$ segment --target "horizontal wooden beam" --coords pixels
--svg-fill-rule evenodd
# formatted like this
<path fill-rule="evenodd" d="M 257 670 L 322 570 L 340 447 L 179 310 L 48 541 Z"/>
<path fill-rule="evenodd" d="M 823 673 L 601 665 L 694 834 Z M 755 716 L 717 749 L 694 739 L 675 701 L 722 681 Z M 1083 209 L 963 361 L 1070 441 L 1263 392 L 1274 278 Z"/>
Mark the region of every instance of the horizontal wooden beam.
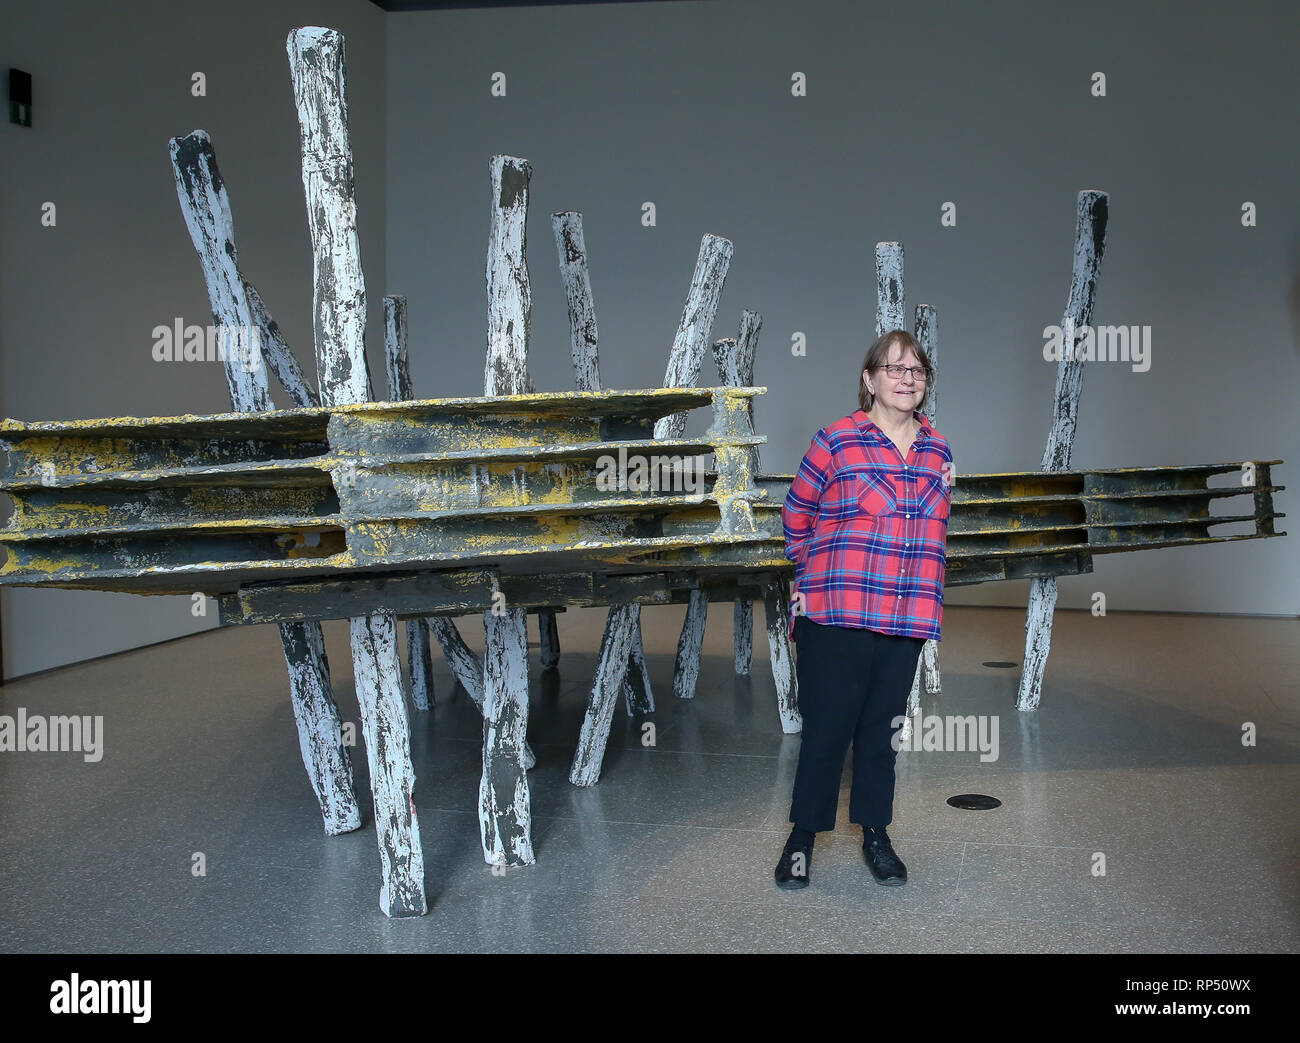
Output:
<path fill-rule="evenodd" d="M 719 387 L 552 393 L 349 405 L 244 415 L 0 424 L 0 441 L 10 452 L 0 483 L 16 507 L 0 541 L 7 552 L 0 583 L 162 594 L 202 592 L 221 598 L 223 621 L 248 622 L 335 618 L 384 610 L 406 616 L 475 612 L 491 608 L 495 581 L 513 606 L 532 609 L 677 599 L 675 592 L 699 587 L 714 601 L 753 587 L 752 575 L 786 583 L 795 569 L 786 558 L 781 513 L 792 476 L 753 473 L 754 448 L 764 441 L 749 421 L 752 398 L 766 389 Z M 946 585 L 1091 572 L 1093 554 L 1276 537 L 1272 469 L 1280 460 L 1198 465 L 958 475 L 951 492 Z M 654 427 L 667 416 L 711 406 L 713 423 L 699 437 L 654 440 Z M 1212 536 L 1222 525 L 1254 523 L 1254 532 Z M 1225 474 L 1250 482 L 1211 486 L 1209 481 Z M 1219 500 L 1229 500 L 1229 513 L 1211 513 Z"/>

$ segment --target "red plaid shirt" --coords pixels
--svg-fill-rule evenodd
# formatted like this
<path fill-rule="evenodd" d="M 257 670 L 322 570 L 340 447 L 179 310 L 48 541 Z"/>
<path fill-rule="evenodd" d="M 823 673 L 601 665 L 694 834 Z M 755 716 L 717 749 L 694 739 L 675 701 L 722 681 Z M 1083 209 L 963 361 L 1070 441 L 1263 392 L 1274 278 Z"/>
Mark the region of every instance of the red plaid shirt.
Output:
<path fill-rule="evenodd" d="M 913 412 L 921 427 L 905 461 L 878 426 L 861 409 L 818 431 L 791 484 L 782 513 L 787 558 L 797 563 L 790 621 L 791 638 L 799 613 L 821 624 L 871 629 L 887 634 L 940 639 L 948 521 L 951 503 L 950 470 L 952 455 L 947 442 L 919 412 Z"/>

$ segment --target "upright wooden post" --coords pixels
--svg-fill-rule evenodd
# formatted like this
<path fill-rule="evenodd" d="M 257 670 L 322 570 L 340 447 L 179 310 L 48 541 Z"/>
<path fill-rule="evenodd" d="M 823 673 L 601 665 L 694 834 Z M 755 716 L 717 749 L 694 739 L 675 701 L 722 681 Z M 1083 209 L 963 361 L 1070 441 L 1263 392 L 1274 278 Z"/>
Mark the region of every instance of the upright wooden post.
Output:
<path fill-rule="evenodd" d="M 547 608 L 540 608 L 536 614 L 538 622 L 539 634 L 539 664 L 543 670 L 552 670 L 558 666 L 560 651 L 558 629 L 555 610 Z"/>
<path fill-rule="evenodd" d="M 936 696 L 941 690 L 941 677 L 939 661 L 939 643 L 931 638 L 924 643 L 907 711 L 909 729 L 911 719 L 920 715 L 919 696 L 920 684 L 923 676 L 927 694 Z M 915 338 L 929 358 L 937 378 L 939 371 L 937 327 L 937 310 L 931 305 L 922 304 L 917 306 L 915 313 Z M 926 405 L 922 412 L 933 426 L 937 426 L 938 382 L 936 378 L 935 385 L 928 389 Z"/>
<path fill-rule="evenodd" d="M 212 313 L 226 349 L 223 362 L 232 408 L 238 412 L 263 412 L 273 408 L 261 351 L 251 352 L 250 333 L 260 328 L 244 289 L 233 238 L 233 221 L 228 198 L 208 135 L 198 130 L 185 137 L 170 139 L 170 149 L 179 202 L 203 271 Z"/>
<path fill-rule="evenodd" d="M 737 675 L 748 676 L 752 668 L 753 640 L 753 601 L 747 598 L 742 598 L 734 604 L 733 619 L 733 669 Z"/>
<path fill-rule="evenodd" d="M 346 110 L 344 40 L 339 32 L 308 26 L 289 33 L 287 44 L 301 134 L 302 174 L 313 249 L 314 273 L 313 307 L 316 351 L 322 403 L 328 406 L 368 401 L 372 394 L 364 347 L 366 299 L 357 228 L 352 157 Z M 390 917 L 421 915 L 426 912 L 423 854 L 413 796 L 415 778 L 409 749 L 409 728 L 397 649 L 395 616 L 388 612 L 350 619 L 354 672 L 368 759 L 382 873 L 380 908 Z"/>
<path fill-rule="evenodd" d="M 730 241 L 714 235 L 705 235 L 702 240 L 686 303 L 670 353 L 663 387 L 692 387 L 696 384 L 710 338 L 734 247 Z M 675 659 L 673 685 L 675 694 L 681 698 L 692 698 L 698 676 L 708 600 L 701 590 L 691 590 Z M 655 424 L 655 439 L 661 441 L 683 438 L 688 414 L 680 412 L 662 418 Z"/>
<path fill-rule="evenodd" d="M 624 685 L 629 715 L 654 710 L 640 638 L 640 604 L 611 606 L 601 644 L 596 673 L 569 779 L 574 785 L 589 786 L 598 781 L 611 723 L 615 693 Z M 713 323 L 732 250 L 731 242 L 708 234 L 703 238 L 688 297 L 669 358 L 664 386 L 692 386 L 698 376 L 705 344 Z M 581 215 L 569 213 L 555 215 L 554 226 L 563 274 L 569 294 L 576 378 L 580 384 L 599 381 L 595 352 L 596 337 L 595 320 L 586 273 L 586 253 L 581 234 Z M 685 429 L 685 413 L 659 419 L 655 431 L 655 439 L 679 438 Z M 675 671 L 675 688 L 683 673 Z M 694 663 L 698 672 L 698 649 Z"/>
<path fill-rule="evenodd" d="M 552 214 L 552 226 L 555 237 L 562 281 L 565 288 L 571 336 L 571 353 L 577 390 L 595 391 L 603 389 L 599 372 L 598 333 L 581 212 L 563 211 Z M 653 692 L 644 656 L 639 604 L 633 603 L 627 625 L 633 628 L 627 667 L 617 684 L 622 686 L 629 716 L 654 712 Z M 598 670 L 596 677 L 606 676 Z"/>
<path fill-rule="evenodd" d="M 1083 362 L 1075 356 L 1081 329 L 1091 325 L 1100 265 L 1104 254 L 1108 216 L 1108 195 L 1102 191 L 1084 190 L 1077 196 L 1076 227 L 1071 284 L 1062 324 L 1064 352 L 1058 368 L 1052 423 L 1041 463 L 1042 471 L 1069 470 L 1082 386 Z M 1058 593 L 1055 576 L 1031 578 L 1026 625 L 1026 644 L 1016 708 L 1022 711 L 1034 711 L 1040 703 L 1042 681 L 1050 648 L 1054 609 Z"/>
<path fill-rule="evenodd" d="M 406 297 L 386 294 L 383 299 L 385 320 L 385 356 L 389 401 L 407 401 L 414 398 L 409 366 L 407 343 L 407 318 Z M 425 618 L 406 620 L 408 672 L 412 702 L 417 710 L 427 710 L 433 705 L 435 694 L 429 624 Z"/>
<path fill-rule="evenodd" d="M 795 734 L 801 730 L 801 718 L 797 706 L 797 676 L 787 623 L 790 610 L 788 584 L 773 580 L 760 584 L 758 594 L 763 599 L 769 648 L 769 660 L 777 696 L 778 712 L 784 734 Z M 752 386 L 758 338 L 762 320 L 756 312 L 744 310 L 736 339 L 725 338 L 714 343 L 714 355 L 723 384 L 731 386 Z M 748 598 L 735 602 L 733 620 L 733 657 L 736 674 L 748 675 L 752 662 L 753 603 Z M 759 474 L 761 465 L 758 447 L 751 449 L 753 475 Z M 752 399 L 748 402 L 749 421 L 752 429 L 754 404 Z"/>
<path fill-rule="evenodd" d="M 788 614 L 791 601 L 789 583 L 783 580 L 764 584 L 762 588 L 765 604 L 765 619 L 772 673 L 777 692 L 778 711 L 784 734 L 795 734 L 801 731 L 802 719 L 798 707 L 797 677 L 790 639 Z"/>
<path fill-rule="evenodd" d="M 315 388 L 306 380 L 299 363 L 286 341 L 278 325 L 271 316 L 255 287 L 245 279 L 242 283 L 258 326 L 260 343 L 264 357 L 295 407 L 315 407 L 320 405 L 319 396 Z"/>
<path fill-rule="evenodd" d="M 569 778 L 574 785 L 591 786 L 598 781 L 618 691 L 624 691 L 628 715 L 654 712 L 653 694 L 642 650 L 639 602 L 610 605 L 579 739 Z M 581 212 L 563 211 L 551 215 L 562 282 L 565 290 L 571 337 L 571 354 L 576 388 L 583 391 L 600 391 L 602 387 L 599 371 L 598 332 Z"/>
<path fill-rule="evenodd" d="M 429 709 L 434 704 L 434 687 L 429 639 L 432 635 L 437 640 L 454 675 L 481 712 L 483 703 L 483 662 L 466 645 L 452 619 L 443 615 L 407 621 L 408 649 L 408 669 L 411 679 L 412 699 L 417 710 Z M 385 296 L 385 323 L 386 369 L 390 400 L 406 401 L 416 398 L 409 370 L 407 306 L 404 296 Z"/>
<path fill-rule="evenodd" d="M 635 603 L 621 603 L 610 606 L 601 643 L 596 672 L 569 779 L 576 786 L 594 786 L 598 780 L 611 726 L 616 697 L 626 673 L 634 631 L 633 609 L 640 607 Z"/>
<path fill-rule="evenodd" d="M 566 296 L 571 338 L 571 354 L 576 389 L 586 391 L 602 390 L 599 370 L 598 331 L 581 213 L 572 210 L 552 213 L 552 226 L 557 248 L 561 277 Z"/>
<path fill-rule="evenodd" d="M 903 244 L 896 242 L 881 242 L 876 244 L 876 275 L 878 299 L 876 333 L 877 338 L 892 329 L 906 329 L 905 309 L 904 256 Z M 920 714 L 920 688 L 924 676 L 928 692 L 939 692 L 940 683 L 938 674 L 937 641 L 926 640 L 914 674 L 901 734 L 902 741 L 910 740 L 914 718 Z M 929 324 L 925 336 L 932 337 L 935 331 L 932 307 L 923 305 L 917 308 L 917 324 L 914 335 L 923 348 L 927 348 L 927 343 L 921 340 L 922 331 L 919 324 L 924 320 Z M 910 447 L 900 446 L 899 450 L 906 457 Z"/>
<path fill-rule="evenodd" d="M 878 307 L 877 312 L 876 337 L 879 337 L 889 330 L 905 328 L 905 306 L 903 277 L 904 253 L 902 244 L 898 242 L 877 242 L 875 253 Z"/>
<path fill-rule="evenodd" d="M 489 266 L 494 255 L 500 259 L 500 272 L 488 271 L 489 322 L 496 320 L 502 323 L 499 329 L 489 331 L 490 341 L 486 357 L 484 387 L 502 389 L 484 392 L 488 395 L 532 393 L 536 389 L 527 368 L 527 331 L 531 323 L 531 294 L 526 266 L 521 258 L 512 258 L 506 251 L 516 248 L 526 250 L 526 229 L 518 216 L 526 213 L 528 184 L 532 168 L 524 161 L 513 162 L 513 157 L 493 157 L 493 179 L 501 178 L 500 193 L 494 196 L 493 220 L 489 253 Z M 538 611 L 540 666 L 545 670 L 556 668 L 559 658 L 559 639 L 554 610 L 542 609 Z M 510 161 L 498 170 L 497 159 Z"/>
<path fill-rule="evenodd" d="M 483 708 L 483 662 L 466 645 L 452 619 L 443 616 L 407 620 L 408 672 L 410 677 L 412 700 L 417 710 L 429 710 L 435 701 L 430 635 L 436 638 L 453 672 L 482 714 Z M 386 367 L 390 400 L 407 401 L 415 398 L 409 370 L 406 297 L 385 295 L 385 323 Z M 524 745 L 524 767 L 531 769 L 536 762 L 530 747 Z"/>
<path fill-rule="evenodd" d="M 444 616 L 431 616 L 426 618 L 430 632 L 437 641 L 455 676 L 479 710 L 483 711 L 483 662 L 466 644 L 451 618 Z"/>
<path fill-rule="evenodd" d="M 530 793 L 523 755 L 529 704 L 526 609 L 507 605 L 499 613 L 495 605 L 484 613 L 487 647 L 484 665 L 484 726 L 483 765 L 478 803 L 484 859 L 493 865 L 529 865 L 535 862 L 531 841 Z M 526 160 L 497 154 L 490 161 L 492 207 L 486 273 L 488 298 L 485 396 L 521 394 L 533 390 L 526 369 L 532 304 L 526 260 L 526 223 L 531 166 Z"/>
<path fill-rule="evenodd" d="M 248 322 L 241 340 L 247 352 L 237 356 L 227 351 L 225 365 L 233 412 L 256 412 L 273 408 L 263 360 L 279 360 L 271 365 L 298 405 L 313 405 L 296 361 L 256 291 L 239 270 L 229 200 L 209 136 L 200 130 L 170 141 L 170 150 L 180 206 L 202 267 L 215 323 L 230 330 Z M 343 741 L 340 717 L 333 695 L 322 630 L 319 622 L 294 622 L 279 624 L 301 754 L 322 813 L 325 832 L 332 836 L 358 829 L 361 823 L 350 756 Z"/>
<path fill-rule="evenodd" d="M 695 387 L 706 351 L 734 248 L 729 240 L 707 233 L 702 239 L 684 308 L 670 352 L 663 387 Z M 679 439 L 684 436 L 688 415 L 685 411 L 661 418 L 655 425 L 656 440 Z"/>
<path fill-rule="evenodd" d="M 690 591 L 688 604 L 675 655 L 673 682 L 674 694 L 683 699 L 693 699 L 698 679 L 704 634 L 706 626 L 708 603 L 707 594 L 697 588 Z"/>
<path fill-rule="evenodd" d="M 655 701 L 648 667 L 644 653 L 641 619 L 641 605 L 634 602 L 630 614 L 634 631 L 632 638 L 627 666 L 624 673 L 623 690 L 626 711 L 629 716 L 648 714 L 655 712 Z"/>
<path fill-rule="evenodd" d="M 722 386 L 753 387 L 757 343 L 762 321 L 758 313 L 748 310 L 743 310 L 737 339 L 724 338 L 714 342 L 713 353 Z M 753 600 L 742 598 L 735 602 L 733 612 L 733 649 L 734 669 L 737 675 L 749 675 L 752 664 L 753 630 Z M 751 451 L 753 475 L 758 476 L 761 466 L 758 446 Z M 751 398 L 747 404 L 752 427 L 754 419 L 753 412 L 754 404 Z"/>

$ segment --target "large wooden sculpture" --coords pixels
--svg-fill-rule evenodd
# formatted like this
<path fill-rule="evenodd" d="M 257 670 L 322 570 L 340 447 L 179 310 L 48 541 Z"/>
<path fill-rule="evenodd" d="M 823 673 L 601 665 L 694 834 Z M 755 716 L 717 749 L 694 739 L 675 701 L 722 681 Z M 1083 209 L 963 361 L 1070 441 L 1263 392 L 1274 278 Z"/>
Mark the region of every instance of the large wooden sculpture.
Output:
<path fill-rule="evenodd" d="M 608 391 L 600 382 L 594 309 L 580 215 L 563 211 L 552 218 L 569 310 L 576 392 L 537 393 L 528 374 L 531 298 L 524 246 L 531 166 L 523 158 L 492 156 L 484 396 L 415 400 L 406 363 L 404 300 L 385 298 L 388 402 L 375 402 L 364 350 L 366 291 L 358 244 L 341 36 L 307 27 L 288 38 L 314 262 L 313 308 L 319 396 L 311 390 L 256 290 L 238 269 L 229 204 L 210 143 L 201 131 L 171 142 L 178 192 L 219 325 L 258 330 L 263 357 L 226 360 L 232 414 L 0 424 L 9 459 L 0 482 L 16 508 L 0 539 L 6 553 L 1 583 L 216 597 L 223 625 L 274 623 L 281 628 L 300 743 L 329 833 L 357 828 L 359 814 L 332 696 L 320 620 L 348 618 L 382 868 L 380 907 L 391 917 L 424 913 L 423 857 L 395 628 L 407 620 L 412 699 L 418 711 L 434 705 L 428 644 L 431 633 L 484 718 L 479 815 L 485 861 L 508 866 L 532 863 L 526 614 L 538 613 L 544 669 L 559 660 L 555 612 L 584 605 L 610 608 L 569 779 L 582 787 L 597 782 L 619 692 L 630 715 L 655 708 L 640 635 L 642 606 L 673 603 L 687 608 L 672 679 L 677 698 L 693 697 L 708 603 L 734 603 L 734 669 L 748 673 L 752 652 L 752 601 L 764 600 L 779 722 L 786 733 L 800 728 L 786 620 L 793 564 L 785 558 L 780 512 L 792 475 L 761 474 L 752 382 L 760 316 L 744 311 L 736 337 L 710 341 L 733 245 L 719 236 L 704 236 L 661 388 Z M 948 586 L 1026 578 L 1033 580 L 1022 709 L 1037 705 L 1057 575 L 1087 573 L 1093 554 L 1275 536 L 1270 461 L 1250 461 L 1248 485 L 1211 488 L 1213 475 L 1241 472 L 1242 463 L 1068 471 L 1080 379 L 1077 364 L 1061 370 L 1054 427 L 1040 473 L 961 474 L 953 487 L 947 562 Z M 1067 333 L 1089 322 L 1105 227 L 1105 195 L 1083 192 Z M 608 485 L 609 460 L 670 462 L 668 475 L 707 459 L 698 488 Z M 901 244 L 877 246 L 879 332 L 905 324 Z M 481 661 L 464 645 L 453 619 L 476 613 L 484 619 L 487 653 Z M 934 354 L 937 313 L 923 304 L 914 316 L 917 339 Z M 939 690 L 937 651 L 927 646 L 913 689 Z M 274 410 L 263 360 L 285 386 L 296 408 Z M 1250 513 L 1212 515 L 1214 500 L 1251 496 Z M 685 437 L 688 411 L 708 408 L 712 421 L 702 436 Z M 695 388 L 710 343 L 721 384 Z M 1212 526 L 1253 521 L 1253 533 L 1213 537 Z"/>

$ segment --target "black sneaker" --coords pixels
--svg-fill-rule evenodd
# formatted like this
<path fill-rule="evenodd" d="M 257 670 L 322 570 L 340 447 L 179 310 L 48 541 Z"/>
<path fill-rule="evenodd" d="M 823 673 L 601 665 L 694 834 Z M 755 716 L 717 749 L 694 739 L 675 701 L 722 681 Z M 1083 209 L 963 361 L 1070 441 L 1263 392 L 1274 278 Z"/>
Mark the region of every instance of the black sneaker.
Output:
<path fill-rule="evenodd" d="M 812 844 L 801 845 L 788 841 L 775 870 L 775 880 L 777 885 L 784 889 L 800 889 L 808 886 L 812 851 Z"/>
<path fill-rule="evenodd" d="M 898 886 L 904 884 L 908 878 L 906 868 L 895 852 L 886 831 L 883 827 L 864 827 L 863 855 L 867 865 L 877 882 L 886 886 Z"/>

